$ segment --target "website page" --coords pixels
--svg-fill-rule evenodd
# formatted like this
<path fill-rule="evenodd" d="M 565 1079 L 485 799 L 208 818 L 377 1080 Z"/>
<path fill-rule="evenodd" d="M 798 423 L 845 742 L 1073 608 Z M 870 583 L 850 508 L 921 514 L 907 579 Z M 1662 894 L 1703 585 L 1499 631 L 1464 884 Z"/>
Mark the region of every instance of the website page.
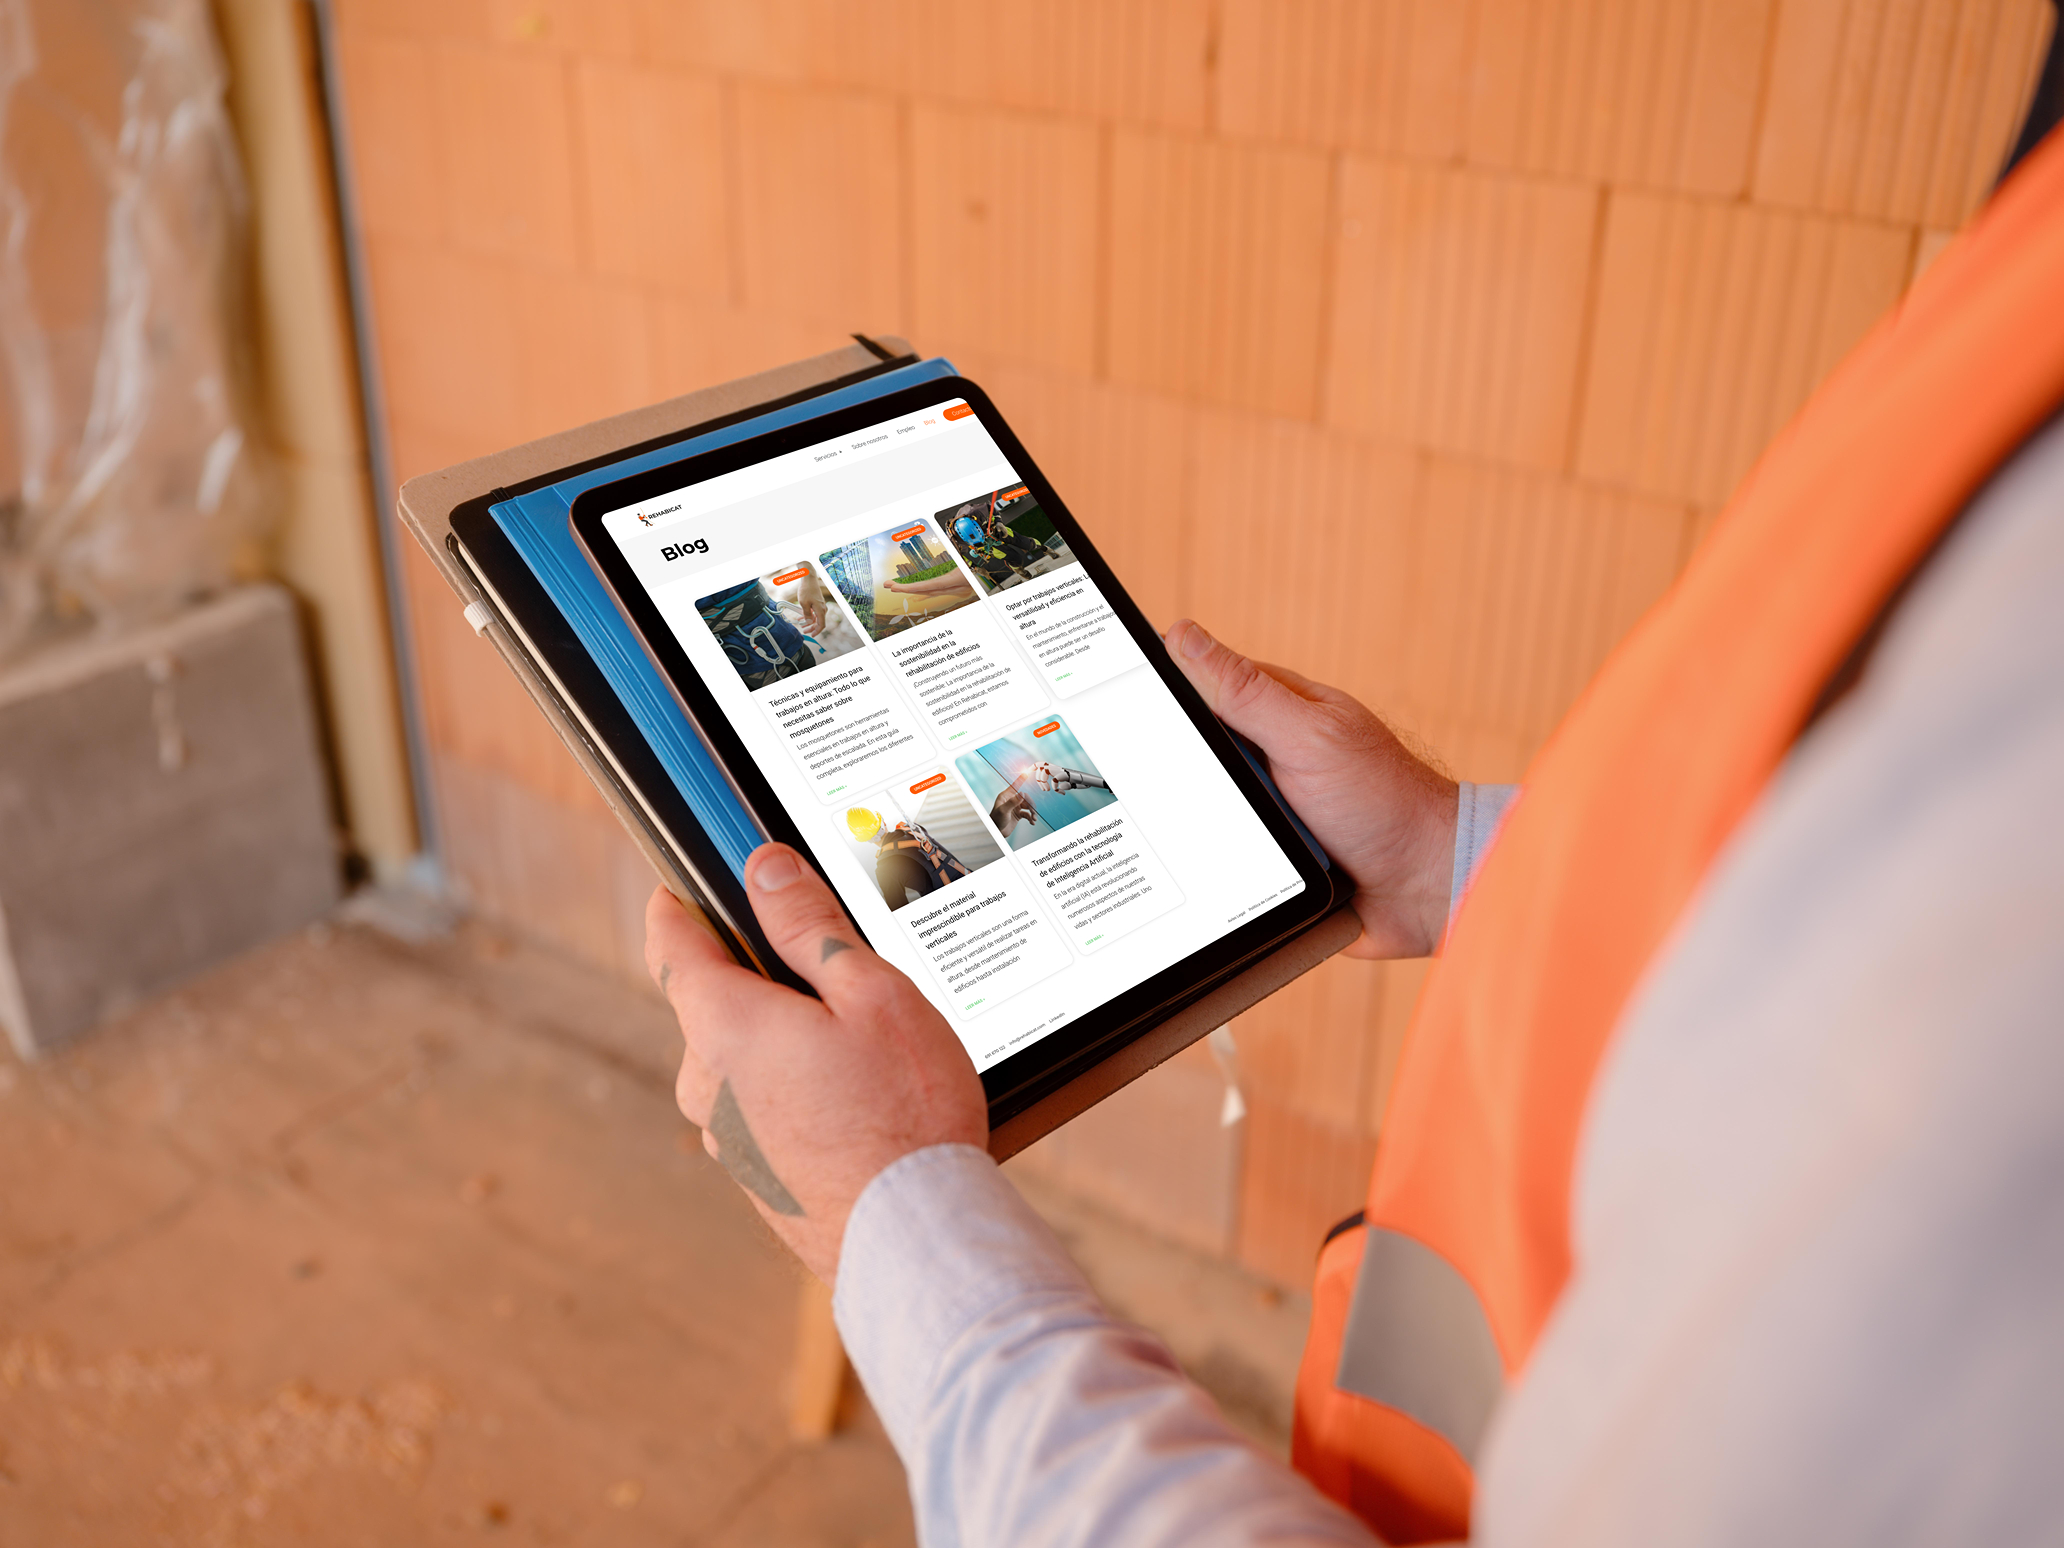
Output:
<path fill-rule="evenodd" d="M 984 1070 L 1205 947 L 1304 887 L 1295 867 L 1252 810 L 969 405 L 945 402 L 606 514 L 607 529 L 875 948 L 924 988 Z"/>

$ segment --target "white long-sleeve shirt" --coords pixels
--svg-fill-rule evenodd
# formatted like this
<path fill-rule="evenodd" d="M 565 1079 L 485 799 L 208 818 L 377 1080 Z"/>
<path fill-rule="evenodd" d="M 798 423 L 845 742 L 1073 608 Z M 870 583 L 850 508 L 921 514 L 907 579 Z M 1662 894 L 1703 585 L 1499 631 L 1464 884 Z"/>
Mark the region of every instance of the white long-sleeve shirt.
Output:
<path fill-rule="evenodd" d="M 1895 614 L 1860 686 L 1810 730 L 1734 838 L 1627 1008 L 1595 1082 L 1573 1181 L 1574 1270 L 1553 1317 L 1493 1419 L 1479 1463 L 1473 1534 L 1483 1543 L 1584 1545 L 2064 1542 L 2064 660 L 2064 431 L 2055 420 L 1981 494 Z M 892 1165 L 862 1193 L 845 1236 L 834 1307 L 854 1363 L 908 1469 L 921 1540 L 929 1547 L 1369 1542 L 1365 1528 L 1233 1432 L 1157 1341 L 1105 1312 L 1054 1238 L 980 1150 L 939 1146 Z M 1457 847 L 1479 852 L 1496 812 L 1466 800 Z M 1458 853 L 1458 892 L 1475 857 Z"/>

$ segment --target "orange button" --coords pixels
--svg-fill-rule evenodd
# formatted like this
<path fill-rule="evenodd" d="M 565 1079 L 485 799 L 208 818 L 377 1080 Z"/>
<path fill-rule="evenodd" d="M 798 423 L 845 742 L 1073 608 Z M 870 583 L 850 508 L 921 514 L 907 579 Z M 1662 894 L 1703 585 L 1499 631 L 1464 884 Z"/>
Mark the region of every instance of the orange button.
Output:
<path fill-rule="evenodd" d="M 771 576 L 772 583 L 779 585 L 786 584 L 808 576 L 810 571 L 806 564 L 786 573 Z"/>
<path fill-rule="evenodd" d="M 944 782 L 945 776 L 942 771 L 934 774 L 909 788 L 911 794 L 918 794 Z"/>
<path fill-rule="evenodd" d="M 1054 721 L 1035 729 L 1033 734 L 1037 737 L 1043 736 L 1060 729 L 1060 722 Z"/>
<path fill-rule="evenodd" d="M 972 406 L 966 403 L 958 403 L 944 409 L 944 417 L 949 420 L 954 420 L 973 414 Z"/>
<path fill-rule="evenodd" d="M 1024 485 L 1019 487 L 998 493 L 996 497 L 999 503 L 1007 502 L 1026 495 L 1030 492 Z"/>
<path fill-rule="evenodd" d="M 908 528 L 890 534 L 891 541 L 900 541 L 922 533 L 925 529 L 923 524 L 919 523 Z"/>

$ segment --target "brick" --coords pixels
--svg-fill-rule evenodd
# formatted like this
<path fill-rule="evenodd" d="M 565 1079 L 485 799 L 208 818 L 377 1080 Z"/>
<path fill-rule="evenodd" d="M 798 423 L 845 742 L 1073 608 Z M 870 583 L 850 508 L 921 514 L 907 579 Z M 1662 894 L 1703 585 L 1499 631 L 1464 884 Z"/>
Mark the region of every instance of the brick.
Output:
<path fill-rule="evenodd" d="M 1379 1052 L 1378 1031 L 1385 984 L 1382 963 L 1336 956 L 1253 1008 L 1234 1023 L 1243 1093 L 1279 1104 L 1343 1131 L 1375 1132 L 1377 1115 L 1365 1105 L 1375 1082 L 1373 1067 Z"/>
<path fill-rule="evenodd" d="M 952 0 L 921 0 L 904 11 L 919 47 L 902 89 L 1063 115 L 1197 130 L 1206 126 L 1211 42 L 1211 7 L 1207 0 L 1043 0 L 1011 5 L 970 5 Z"/>
<path fill-rule="evenodd" d="M 1054 1184 L 1160 1236 L 1217 1256 L 1231 1252 L 1239 1197 L 1241 1129 L 1222 1125 L 1226 1081 L 1201 1045 L 1192 1046 L 1014 1158 L 1009 1167 Z"/>
<path fill-rule="evenodd" d="M 518 341 L 520 439 L 533 439 L 652 402 L 650 303 L 643 291 L 628 285 L 590 281 L 572 275 L 518 274 L 518 309 L 512 321 Z"/>
<path fill-rule="evenodd" d="M 1598 194 L 1590 187 L 1350 158 L 1344 167 L 1326 387 L 1326 421 L 1351 431 L 1529 466 L 1557 469 L 1567 457 L 1597 223 Z"/>
<path fill-rule="evenodd" d="M 377 237 L 367 243 L 379 367 L 389 414 L 443 434 L 472 457 L 504 448 L 523 439 L 516 317 L 522 293 L 518 274 L 506 266 L 450 252 L 422 242 Z"/>
<path fill-rule="evenodd" d="M 1468 107 L 1467 156 L 1472 165 L 1734 197 L 1747 187 L 1762 74 L 1772 24 L 1773 0 L 1577 0 L 1547 7 L 1528 0 L 1477 0 Z"/>
<path fill-rule="evenodd" d="M 605 61 L 582 60 L 576 68 L 582 183 L 587 219 L 587 249 L 591 271 L 607 277 L 640 281 L 675 293 L 715 301 L 727 300 L 732 290 L 726 238 L 734 223 L 727 201 L 721 91 L 716 78 Z"/>
<path fill-rule="evenodd" d="M 428 739 L 437 758 L 461 758 L 471 767 L 513 782 L 559 807 L 608 814 L 606 805 L 495 649 L 472 633 L 450 588 L 414 544 L 404 549 L 404 588 L 408 603 L 414 662 Z"/>
<path fill-rule="evenodd" d="M 1722 504 L 1762 449 L 1825 373 L 1900 296 L 1912 269 L 1913 237 L 1901 229 L 1742 206 L 1630 193 L 1611 198 L 1600 268 L 1599 297 L 1578 442 L 1577 471 L 1585 478 L 1709 506 Z"/>
<path fill-rule="evenodd" d="M 0 675 L 0 1022 L 24 1058 L 48 1051 L 140 1001 L 255 945 L 312 922 L 336 903 L 340 878 L 329 790 L 294 603 L 279 587 L 238 590 L 156 627 L 76 641 L 30 655 Z"/>
<path fill-rule="evenodd" d="M 1463 144 L 1471 8 L 1446 0 L 1225 0 L 1216 78 L 1217 128 L 1231 136 L 1378 152 L 1419 159 L 1447 160 L 1459 157 Z"/>
<path fill-rule="evenodd" d="M 768 81 L 835 86 L 942 101 L 1195 129 L 1206 125 L 1211 27 L 1209 0 L 1034 0 L 1008 6 L 969 5 L 949 0 L 769 0 L 745 6 L 714 0 L 638 0 L 641 46 L 648 58 Z"/>
<path fill-rule="evenodd" d="M 356 217 L 366 233 L 435 240 L 443 227 L 444 202 L 438 165 L 433 65 L 429 49 L 419 42 L 348 33 L 340 36 L 338 61 L 344 97 L 341 108 L 349 140 Z"/>
<path fill-rule="evenodd" d="M 482 5 L 487 38 L 501 44 L 547 49 L 590 57 L 629 59 L 639 55 L 643 39 L 636 0 L 475 0 Z"/>
<path fill-rule="evenodd" d="M 1522 783 L 1537 747 L 1517 731 L 1464 720 L 1414 702 L 1404 706 L 1390 724 L 1416 756 L 1453 778 L 1466 778 L 1478 782 L 1500 784 Z"/>
<path fill-rule="evenodd" d="M 577 265 L 578 253 L 570 116 L 570 88 L 565 63 L 552 55 L 466 47 L 439 47 L 433 54 L 438 149 L 446 201 L 444 237 L 456 249 L 569 271 Z"/>
<path fill-rule="evenodd" d="M 1364 442 L 1299 424 L 1219 411 L 1200 417 L 1194 432 L 1187 604 L 1197 620 L 1240 651 L 1340 687 L 1382 711 L 1402 688 L 1411 531 L 1420 456 L 1397 446 Z"/>
<path fill-rule="evenodd" d="M 1290 1288 L 1308 1287 L 1326 1230 L 1364 1205 L 1376 1145 L 1374 1138 L 1357 1130 L 1342 1130 L 1263 1098 L 1249 1100 L 1238 1232 L 1238 1259 L 1248 1268 Z"/>
<path fill-rule="evenodd" d="M 1995 178 L 2026 106 L 2053 9 L 2041 0 L 1823 0 L 1783 6 L 1773 46 L 1767 104 L 1755 163 L 1753 195 L 1760 202 L 1953 229 L 1967 220 Z"/>
<path fill-rule="evenodd" d="M 398 516 L 392 516 L 400 484 L 420 474 L 448 467 L 477 455 L 475 450 L 445 432 L 391 417 L 387 429 L 394 488 L 381 492 L 380 505 L 398 523 Z"/>
<path fill-rule="evenodd" d="M 846 12 L 859 13 L 858 5 L 828 9 L 806 0 L 766 0 L 750 5 L 737 5 L 725 0 L 632 0 L 641 54 L 652 61 L 761 78 L 802 82 L 821 78 L 812 62 L 819 48 L 835 55 L 839 43 L 848 41 L 843 24 Z M 825 24 L 833 30 L 828 38 L 812 29 Z"/>
<path fill-rule="evenodd" d="M 1096 362 L 1099 155 L 1097 130 L 1093 125 L 920 105 L 911 114 L 913 330 L 930 342 L 966 345 L 1023 361 L 1091 374 Z"/>
<path fill-rule="evenodd" d="M 526 782 L 440 750 L 432 757 L 432 779 L 439 809 L 442 858 L 472 908 L 523 935 L 548 943 L 593 964 L 621 971 L 626 957 L 619 894 L 642 859 L 609 813 L 566 806 L 540 794 Z"/>
<path fill-rule="evenodd" d="M 1924 230 L 1919 235 L 1915 250 L 1909 286 L 1917 282 L 1954 239 L 1957 233 L 1950 231 Z"/>
<path fill-rule="evenodd" d="M 1434 457 L 1428 460 L 1419 506 L 1410 587 L 1408 712 L 1453 757 L 1516 749 L 1522 761 L 1538 749 L 1625 634 L 1678 575 L 1690 519 L 1689 506 L 1615 491 L 1581 487 L 1565 479 Z M 1490 769 L 1474 762 L 1458 764 L 1458 773 L 1474 779 L 1516 775 L 1509 752 Z"/>
<path fill-rule="evenodd" d="M 988 392 L 1064 502 L 1151 621 L 1164 630 L 1184 610 L 1183 577 L 1192 530 L 1187 463 L 1190 409 L 1174 400 L 1138 390 L 1083 381 L 1071 375 L 986 363 L 976 357 L 955 357 L 962 370 Z"/>
<path fill-rule="evenodd" d="M 661 294 L 652 303 L 653 398 L 663 399 L 779 366 L 850 343 L 849 331 L 832 324 L 800 322 L 785 314 L 716 305 Z"/>
<path fill-rule="evenodd" d="M 1377 1021 L 1372 1031 L 1374 1052 L 1367 1065 L 1368 1084 L 1363 1105 L 1366 1131 L 1380 1136 L 1388 1116 L 1388 1109 L 1407 1036 L 1437 958 L 1386 961 L 1378 965 L 1382 982 Z"/>
<path fill-rule="evenodd" d="M 779 310 L 846 330 L 903 332 L 901 138 L 895 104 L 872 96 L 744 82 L 736 88 L 744 300 L 748 306 Z"/>
<path fill-rule="evenodd" d="M 1719 507 L 1707 507 L 1694 510 L 1691 526 L 1687 533 L 1685 563 L 1688 565 L 1716 524 L 1721 511 Z"/>
<path fill-rule="evenodd" d="M 1302 419 L 1316 416 L 1330 175 L 1326 158 L 1316 153 L 1211 142 L 1121 130 L 1113 134 L 1107 372 L 1112 380 L 1192 399 Z"/>
<path fill-rule="evenodd" d="M 339 33 L 452 41 L 485 41 L 492 35 L 488 0 L 439 0 L 431 5 L 418 0 L 339 0 L 333 9 Z"/>

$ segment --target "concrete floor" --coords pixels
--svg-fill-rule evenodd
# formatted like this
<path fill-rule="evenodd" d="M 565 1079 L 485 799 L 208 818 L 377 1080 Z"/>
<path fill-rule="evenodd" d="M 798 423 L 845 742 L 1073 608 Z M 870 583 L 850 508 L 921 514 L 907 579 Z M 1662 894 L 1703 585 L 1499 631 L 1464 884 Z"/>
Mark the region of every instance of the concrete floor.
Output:
<path fill-rule="evenodd" d="M 811 1446 L 787 1438 L 784 1388 L 801 1274 L 701 1149 L 670 1101 L 677 1037 L 664 1006 L 633 988 L 469 925 L 445 942 L 409 947 L 360 926 L 325 926 L 238 961 L 40 1065 L 0 1062 L 0 1544 L 399 1545 L 478 1536 L 545 1544 L 902 1544 L 912 1537 L 900 1466 L 856 1388 L 839 1435 Z M 1161 1334 L 1236 1420 L 1280 1453 L 1307 1304 L 1057 1195 L 1025 1185 L 1115 1307 Z"/>

